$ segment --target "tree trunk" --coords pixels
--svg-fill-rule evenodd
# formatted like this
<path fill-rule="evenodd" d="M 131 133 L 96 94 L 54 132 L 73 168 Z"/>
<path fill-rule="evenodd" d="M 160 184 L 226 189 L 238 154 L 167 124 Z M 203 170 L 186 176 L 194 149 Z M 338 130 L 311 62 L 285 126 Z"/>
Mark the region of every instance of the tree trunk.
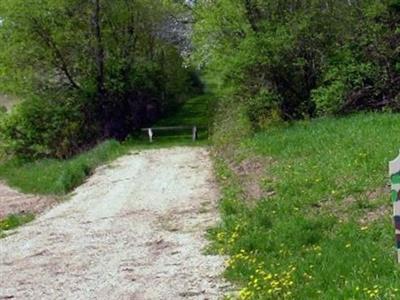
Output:
<path fill-rule="evenodd" d="M 244 3 L 245 4 L 246 16 L 251 27 L 254 32 L 258 32 L 258 30 L 259 30 L 257 25 L 258 19 L 258 14 L 257 9 L 251 0 L 245 0 Z"/>
<path fill-rule="evenodd" d="M 104 84 L 105 80 L 105 73 L 104 69 L 105 63 L 105 55 L 104 46 L 102 41 L 101 20 L 101 7 L 100 0 L 94 0 L 94 6 L 93 23 L 95 38 L 95 57 L 97 72 L 96 78 L 97 94 L 99 98 L 104 98 L 105 88 Z"/>

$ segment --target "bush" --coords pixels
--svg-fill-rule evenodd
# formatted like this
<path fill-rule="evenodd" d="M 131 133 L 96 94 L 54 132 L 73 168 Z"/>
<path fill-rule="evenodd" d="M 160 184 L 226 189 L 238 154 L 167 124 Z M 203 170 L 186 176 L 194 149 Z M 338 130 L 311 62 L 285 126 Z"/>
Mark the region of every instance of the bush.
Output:
<path fill-rule="evenodd" d="M 258 128 L 264 129 L 276 123 L 281 121 L 281 114 L 279 108 L 280 103 L 282 103 L 282 99 L 278 94 L 266 89 L 262 89 L 257 95 L 248 99 L 247 109 L 250 121 Z"/>
<path fill-rule="evenodd" d="M 252 133 L 252 128 L 245 106 L 229 102 L 232 100 L 223 99 L 216 109 L 216 111 L 212 135 L 212 140 L 217 152 L 229 159 L 233 158 L 237 155 L 236 150 L 237 146 L 245 139 L 249 137 Z"/>
<path fill-rule="evenodd" d="M 4 126 L 8 151 L 22 156 L 33 157 L 42 156 L 65 157 L 80 148 L 81 132 L 86 132 L 85 147 L 90 147 L 98 141 L 111 138 L 123 140 L 136 129 L 151 125 L 171 106 L 179 104 L 194 91 L 191 85 L 192 68 L 187 67 L 182 56 L 180 47 L 186 44 L 186 32 L 181 32 L 179 19 L 186 14 L 187 8 L 177 3 L 171 5 L 170 1 L 141 0 L 128 2 L 124 0 L 104 1 L 99 7 L 89 1 L 45 1 L 1 0 L 0 5 L 1 24 L 0 29 L 0 90 L 14 95 L 28 95 L 52 100 L 30 100 L 25 102 L 26 108 L 22 106 L 8 118 Z M 50 98 L 56 93 L 58 99 L 67 99 L 72 94 L 76 100 L 60 102 Z M 101 28 L 101 43 L 95 28 Z M 95 23 L 93 15 L 100 16 Z"/>
<path fill-rule="evenodd" d="M 15 107 L 9 114 L 2 118 L 0 125 L 0 140 L 2 140 L 4 150 L 6 154 L 15 155 L 19 157 L 26 158 L 52 157 L 63 158 L 71 156 L 81 146 L 83 139 L 82 133 L 83 123 L 83 117 L 79 110 L 79 106 L 72 100 L 61 102 L 50 99 L 43 99 L 33 98 L 22 102 Z"/>
<path fill-rule="evenodd" d="M 319 115 L 336 114 L 351 109 L 358 109 L 351 104 L 354 97 L 352 91 L 356 91 L 365 87 L 370 83 L 377 80 L 378 69 L 371 63 L 363 63 L 360 58 L 356 58 L 357 55 L 346 49 L 341 51 L 340 51 L 331 58 L 329 63 L 325 66 L 322 77 L 322 81 L 318 88 L 314 89 L 311 94 L 311 98 L 315 102 L 317 111 Z M 358 103 L 361 107 L 361 103 Z"/>
<path fill-rule="evenodd" d="M 2 106 L 0 106 L 0 122 L 1 124 L 1 120 L 6 116 L 6 108 Z M 3 150 L 4 146 L 3 145 L 2 139 L 0 137 L 0 161 L 1 161 L 4 155 Z"/>
<path fill-rule="evenodd" d="M 200 1 L 195 8 L 197 22 L 194 27 L 195 59 L 203 68 L 207 85 L 222 98 L 232 98 L 241 99 L 240 104 L 246 108 L 254 125 L 264 127 L 279 117 L 285 120 L 306 119 L 320 115 L 341 114 L 357 111 L 381 110 L 383 109 L 400 110 L 400 58 L 398 45 L 400 44 L 400 8 L 399 0 L 386 1 L 361 1 L 357 2 L 335 1 L 326 6 L 317 1 L 269 1 L 217 1 Z"/>

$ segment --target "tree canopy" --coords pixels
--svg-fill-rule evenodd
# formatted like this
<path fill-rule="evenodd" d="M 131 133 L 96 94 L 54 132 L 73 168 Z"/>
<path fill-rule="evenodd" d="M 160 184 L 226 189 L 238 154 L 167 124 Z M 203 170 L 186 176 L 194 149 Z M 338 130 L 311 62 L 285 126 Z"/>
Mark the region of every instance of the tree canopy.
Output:
<path fill-rule="evenodd" d="M 399 0 L 212 0 L 183 1 L 173 0 L 89 0 L 1 0 L 0 5 L 0 90 L 19 96 L 26 100 L 0 123 L 3 143 L 9 151 L 25 156 L 68 156 L 105 138 L 125 139 L 136 128 L 153 122 L 168 109 L 182 102 L 187 95 L 202 88 L 196 74 L 200 73 L 207 89 L 213 92 L 224 106 L 242 106 L 255 127 L 267 126 L 273 120 L 292 120 L 364 110 L 400 110 L 400 4 Z"/>
<path fill-rule="evenodd" d="M 194 41 L 196 49 L 195 62 L 205 70 L 205 77 L 208 84 L 222 96 L 234 96 L 247 107 L 252 120 L 260 123 L 274 115 L 289 120 L 328 114 L 338 114 L 363 109 L 400 108 L 400 2 L 396 0 L 370 1 L 355 0 L 341 1 L 317 0 L 303 1 L 271 0 L 209 1 L 197 1 L 195 12 L 196 23 L 194 33 Z"/>
<path fill-rule="evenodd" d="M 155 120 L 169 105 L 182 100 L 182 96 L 190 92 L 192 72 L 184 63 L 179 51 L 179 47 L 166 38 L 164 32 L 174 30 L 168 27 L 171 18 L 178 18 L 185 8 L 175 1 L 127 0 L 95 0 L 91 1 L 71 0 L 45 0 L 39 1 L 5 0 L 0 2 L 0 14 L 2 21 L 0 29 L 0 89 L 27 99 L 34 99 L 17 113 L 9 118 L 6 128 L 7 137 L 12 140 L 26 140 L 34 132 L 44 153 L 51 152 L 64 143 L 66 149 L 57 154 L 61 156 L 74 152 L 84 143 L 106 137 L 124 138 L 135 128 Z M 43 132 L 47 132 L 52 136 L 57 132 L 50 144 L 44 141 Z M 46 129 L 43 121 L 34 121 L 43 118 L 58 128 Z M 21 118 L 33 123 L 24 127 L 16 125 L 22 122 Z M 56 107 L 44 117 L 39 111 L 45 112 Z M 33 106 L 37 108 L 37 113 L 27 108 Z M 22 143 L 21 150 L 26 148 L 26 143 Z M 56 118 L 61 109 L 63 113 Z M 72 132 L 66 133 L 66 127 Z M 28 144 L 35 144 L 31 139 Z M 55 125 L 59 119 L 59 126 Z M 52 144 L 56 140 L 56 145 Z"/>

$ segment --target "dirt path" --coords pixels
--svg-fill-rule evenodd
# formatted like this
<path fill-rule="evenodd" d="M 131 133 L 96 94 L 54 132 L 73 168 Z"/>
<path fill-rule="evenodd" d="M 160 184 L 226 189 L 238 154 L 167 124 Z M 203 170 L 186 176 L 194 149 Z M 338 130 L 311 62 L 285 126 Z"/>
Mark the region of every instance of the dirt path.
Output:
<path fill-rule="evenodd" d="M 220 299 L 226 286 L 219 277 L 223 267 L 223 257 L 202 255 L 205 246 L 204 231 L 217 221 L 217 215 L 215 207 L 218 196 L 212 177 L 211 164 L 206 150 L 198 148 L 175 148 L 140 152 L 121 158 L 109 166 L 101 168 L 82 186 L 75 191 L 72 199 L 56 207 L 30 224 L 18 230 L 16 234 L 0 240 L 0 299 Z"/>
<path fill-rule="evenodd" d="M 41 197 L 33 195 L 29 195 L 21 193 L 15 190 L 0 182 L 0 219 L 4 218 L 11 214 L 28 213 L 40 214 L 57 203 L 55 199 L 48 197 Z"/>

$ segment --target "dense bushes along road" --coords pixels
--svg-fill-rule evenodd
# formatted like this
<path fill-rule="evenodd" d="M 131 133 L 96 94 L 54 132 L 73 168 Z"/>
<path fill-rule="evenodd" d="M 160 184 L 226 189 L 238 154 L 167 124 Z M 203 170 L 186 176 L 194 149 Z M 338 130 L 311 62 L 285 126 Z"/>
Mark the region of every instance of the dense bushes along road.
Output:
<path fill-rule="evenodd" d="M 195 12 L 196 22 L 194 31 L 195 55 L 197 63 L 203 67 L 206 81 L 221 98 L 235 99 L 236 103 L 244 104 L 254 124 L 262 127 L 277 119 L 294 120 L 329 114 L 341 114 L 353 111 L 385 108 L 400 110 L 400 0 L 368 1 L 327 1 L 323 0 L 301 1 L 289 1 L 285 0 L 265 1 L 244 0 L 240 1 L 223 0 L 221 1 L 199 1 Z"/>
<path fill-rule="evenodd" d="M 17 95 L 25 100 L 2 123 L 0 132 L 4 150 L 9 153 L 25 157 L 39 157 L 48 156 L 62 158 L 68 157 L 95 144 L 99 140 L 107 138 L 123 139 L 139 127 L 155 121 L 170 108 L 182 103 L 185 98 L 196 90 L 196 76 L 191 67 L 186 65 L 180 54 L 180 45 L 175 43 L 173 38 L 179 41 L 183 37 L 177 36 L 171 23 L 183 13 L 184 7 L 172 1 L 152 1 L 148 0 L 132 1 L 61 1 L 57 0 L 35 1 L 5 0 L 0 2 L 0 91 Z"/>
<path fill-rule="evenodd" d="M 182 102 L 188 94 L 202 89 L 194 70 L 201 73 L 206 86 L 222 101 L 230 100 L 225 106 L 243 105 L 254 126 L 265 127 L 275 121 L 301 119 L 330 114 L 341 114 L 362 110 L 400 110 L 400 30 L 400 0 L 327 1 L 323 0 L 301 1 L 263 1 L 247 0 L 197 1 L 191 6 L 184 5 L 182 1 L 163 1 L 143 0 L 133 2 L 98 0 L 86 2 L 49 0 L 38 2 L 3 0 L 0 5 L 0 90 L 26 98 L 24 103 L 2 122 L 1 129 L 2 148 L 9 153 L 27 157 L 67 157 L 105 138 L 123 139 L 142 124 L 152 122 L 164 112 Z M 193 17 L 192 53 L 186 61 L 181 55 L 179 41 L 187 45 L 188 34 L 181 27 L 191 22 L 190 13 Z"/>

